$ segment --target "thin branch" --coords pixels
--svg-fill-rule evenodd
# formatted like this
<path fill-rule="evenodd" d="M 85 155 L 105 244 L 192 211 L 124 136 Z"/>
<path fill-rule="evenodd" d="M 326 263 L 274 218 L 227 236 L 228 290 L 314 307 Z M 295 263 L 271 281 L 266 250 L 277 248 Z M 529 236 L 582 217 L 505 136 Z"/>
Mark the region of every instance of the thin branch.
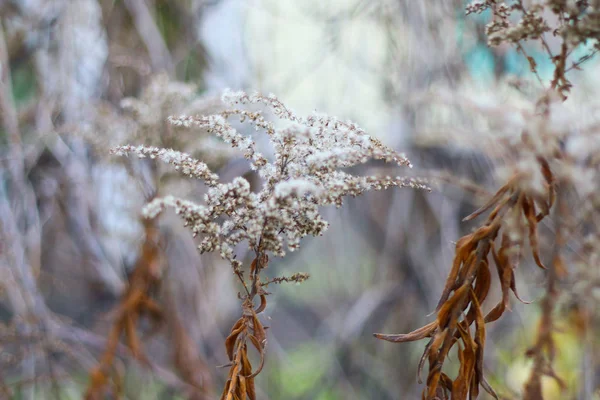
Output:
<path fill-rule="evenodd" d="M 159 29 L 156 24 L 149 9 L 144 0 L 124 0 L 125 6 L 131 15 L 137 30 L 141 38 L 145 45 L 151 60 L 152 68 L 157 72 L 161 70 L 166 70 L 170 75 L 174 72 L 174 67 L 172 57 Z"/>
<path fill-rule="evenodd" d="M 22 152 L 22 143 L 18 123 L 18 115 L 14 103 L 11 79 L 10 65 L 7 50 L 7 46 L 4 35 L 4 29 L 0 21 L 0 112 L 2 116 L 2 120 L 3 126 L 9 137 L 9 142 L 11 158 L 15 163 L 23 163 Z M 12 164 L 15 170 L 23 165 Z"/>

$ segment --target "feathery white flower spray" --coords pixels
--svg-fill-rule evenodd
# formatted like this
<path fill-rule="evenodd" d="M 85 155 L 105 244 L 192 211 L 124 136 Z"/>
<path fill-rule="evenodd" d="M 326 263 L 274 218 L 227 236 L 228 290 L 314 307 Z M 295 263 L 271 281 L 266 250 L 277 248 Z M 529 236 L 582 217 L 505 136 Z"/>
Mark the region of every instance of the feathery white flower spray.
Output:
<path fill-rule="evenodd" d="M 266 96 L 228 91 L 221 98 L 234 108 L 211 116 L 187 116 L 169 117 L 169 123 L 182 127 L 206 129 L 234 148 L 240 150 L 264 182 L 259 192 L 252 192 L 248 181 L 240 176 L 227 183 L 218 182 L 219 178 L 206 164 L 187 155 L 173 150 L 139 146 L 121 146 L 112 150 L 117 155 L 133 154 L 142 157 L 155 158 L 172 165 L 187 176 L 204 180 L 209 189 L 202 205 L 170 196 L 155 199 L 144 208 L 143 213 L 148 218 L 154 218 L 166 208 L 172 208 L 183 218 L 194 234 L 201 237 L 200 252 L 217 252 L 231 264 L 244 289 L 243 302 L 243 315 L 234 326 L 226 344 L 232 369 L 221 399 L 255 397 L 253 379 L 262 368 L 266 341 L 264 330 L 257 316 L 266 306 L 266 288 L 270 283 L 301 282 L 308 278 L 307 274 L 297 273 L 289 277 L 261 279 L 260 272 L 267 267 L 268 255 L 283 257 L 287 252 L 297 250 L 303 237 L 322 235 L 329 226 L 320 213 L 319 207 L 333 205 L 340 207 L 345 196 L 358 196 L 370 190 L 380 190 L 396 187 L 429 190 L 423 180 L 409 177 L 356 176 L 345 169 L 374 160 L 381 160 L 395 164 L 400 167 L 412 167 L 406 156 L 393 150 L 367 134 L 354 123 L 342 121 L 325 115 L 297 116 L 273 95 Z M 256 141 L 236 130 L 229 121 L 232 116 L 253 125 L 256 131 L 265 133 L 274 154 L 272 161 L 258 151 Z M 236 108 L 249 105 L 261 105 L 288 124 L 282 129 L 277 128 L 258 111 L 252 111 Z M 235 248 L 245 242 L 255 255 L 248 271 L 244 270 L 242 262 L 236 258 Z M 247 354 L 248 340 L 261 355 L 261 366 L 252 373 Z M 260 297 L 261 305 L 255 308 L 254 299 Z"/>

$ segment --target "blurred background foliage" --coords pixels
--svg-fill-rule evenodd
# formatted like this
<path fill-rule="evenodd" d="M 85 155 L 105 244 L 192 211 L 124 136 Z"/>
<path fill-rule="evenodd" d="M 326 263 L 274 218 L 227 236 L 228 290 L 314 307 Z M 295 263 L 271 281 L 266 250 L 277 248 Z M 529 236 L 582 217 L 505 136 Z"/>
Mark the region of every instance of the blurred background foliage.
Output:
<path fill-rule="evenodd" d="M 111 315 L 134 265 L 143 236 L 138 211 L 151 192 L 170 193 L 197 199 L 205 190 L 166 174 L 150 162 L 114 160 L 107 152 L 111 146 L 125 143 L 162 145 L 206 157 L 223 176 L 249 173 L 246 164 L 201 132 L 183 133 L 166 126 L 165 118 L 172 113 L 206 113 L 220 108 L 219 94 L 225 87 L 272 92 L 299 113 L 318 111 L 354 121 L 392 147 L 406 151 L 419 172 L 440 171 L 475 181 L 492 191 L 489 161 L 479 154 L 456 145 L 446 135 L 460 116 L 443 106 L 423 104 L 418 97 L 436 87 L 485 99 L 490 92 L 502 92 L 506 101 L 518 101 L 519 92 L 501 84 L 509 75 L 530 79 L 528 62 L 511 48 L 488 48 L 484 33 L 485 15 L 465 17 L 461 0 L 349 0 L 0 0 L 2 31 L 3 121 L 1 133 L 3 201 L 10 202 L 26 261 L 18 267 L 5 256 L 2 285 L 10 286 L 18 268 L 28 268 L 37 283 L 38 298 L 23 309 L 8 289 L 2 290 L 4 327 L 0 335 L 3 393 L 17 399 L 79 399 L 87 384 L 87 374 L 102 350 Z M 272 277 L 298 270 L 312 274 L 304 284 L 277 286 L 268 310 L 269 354 L 265 371 L 258 377 L 259 399 L 419 399 L 421 386 L 416 383 L 416 368 L 424 342 L 400 346 L 374 340 L 372 332 L 407 332 L 429 321 L 452 260 L 454 241 L 473 226 L 459 221 L 480 203 L 481 197 L 454 184 L 430 194 L 394 190 L 349 200 L 341 210 L 328 210 L 332 228 L 324 238 L 306 240 L 298 253 L 270 265 Z M 225 379 L 223 338 L 240 311 L 230 270 L 216 258 L 197 256 L 193 241 L 177 219 L 168 219 L 160 225 L 166 240 L 170 294 L 160 294 L 178 310 L 204 368 L 205 380 L 218 389 Z M 537 307 L 514 303 L 511 315 L 491 325 L 485 369 L 493 385 L 504 398 L 519 398 L 529 365 L 524 353 L 535 335 Z M 165 326 L 145 341 L 148 354 L 162 369 L 152 373 L 124 356 L 120 366 L 123 398 L 144 400 L 187 398 L 169 350 L 170 327 Z M 545 388 L 549 399 L 583 399 L 598 383 L 599 370 L 589 371 L 597 340 L 583 340 L 569 327 L 560 333 L 557 368 L 569 386 L 563 393 L 550 380 Z M 53 320 L 52 339 L 26 339 L 31 332 L 26 316 Z M 523 265 L 520 292 L 525 299 L 535 300 L 540 294 L 534 269 Z M 581 96 L 593 96 L 598 85 L 596 64 L 590 63 L 575 79 L 586 84 Z M 552 66 L 540 49 L 530 48 L 542 78 L 549 78 Z M 20 154 L 11 147 L 10 112 L 17 126 Z M 9 173 L 10 163 L 20 157 L 25 172 L 19 179 Z M 28 200 L 18 197 L 18 180 L 35 196 Z M 37 247 L 26 240 L 31 231 L 38 235 Z M 17 249 L 7 239 L 2 249 Z"/>

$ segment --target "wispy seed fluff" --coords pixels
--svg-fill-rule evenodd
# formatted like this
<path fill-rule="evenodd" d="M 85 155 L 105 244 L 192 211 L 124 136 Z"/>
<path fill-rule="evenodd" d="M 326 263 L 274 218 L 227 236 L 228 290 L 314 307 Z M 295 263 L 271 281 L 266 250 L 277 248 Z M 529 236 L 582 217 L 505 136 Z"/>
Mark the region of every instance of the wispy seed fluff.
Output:
<path fill-rule="evenodd" d="M 408 159 L 367 134 L 354 123 L 341 121 L 325 115 L 297 116 L 273 95 L 265 95 L 226 91 L 222 100 L 233 108 L 217 115 L 168 117 L 170 123 L 188 128 L 199 127 L 207 129 L 234 148 L 239 149 L 265 182 L 258 193 L 251 192 L 249 183 L 241 176 L 228 183 L 218 183 L 218 176 L 203 163 L 177 151 L 139 146 L 122 146 L 112 150 L 119 155 L 131 153 L 140 157 L 156 158 L 174 166 L 188 176 L 204 180 L 210 188 L 202 205 L 168 196 L 154 200 L 144 208 L 145 217 L 153 218 L 167 207 L 173 208 L 185 221 L 195 235 L 201 235 L 202 241 L 199 247 L 202 252 L 217 251 L 237 269 L 240 265 L 232 251 L 238 243 L 246 242 L 252 250 L 262 253 L 270 253 L 280 256 L 299 247 L 300 240 L 307 235 L 321 236 L 328 226 L 318 210 L 320 206 L 335 205 L 340 207 L 344 196 L 357 196 L 369 190 L 380 190 L 392 187 L 405 187 L 429 190 L 425 183 L 415 178 L 395 177 L 357 176 L 342 170 L 373 160 L 383 160 L 404 167 L 412 167 Z M 256 130 L 264 133 L 274 151 L 273 159 L 269 160 L 259 152 L 255 140 L 237 131 L 228 121 L 232 117 L 253 125 Z M 278 129 L 258 112 L 238 109 L 249 104 L 257 104 L 267 108 L 276 116 L 288 122 L 286 128 Z"/>

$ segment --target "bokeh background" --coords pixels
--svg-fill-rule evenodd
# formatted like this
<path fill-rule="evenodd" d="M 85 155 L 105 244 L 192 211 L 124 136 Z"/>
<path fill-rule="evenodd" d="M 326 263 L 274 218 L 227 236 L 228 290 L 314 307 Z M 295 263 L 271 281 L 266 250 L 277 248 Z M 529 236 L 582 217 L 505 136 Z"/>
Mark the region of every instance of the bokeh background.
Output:
<path fill-rule="evenodd" d="M 417 176 L 443 176 L 447 181 L 430 193 L 396 189 L 347 200 L 343 209 L 326 211 L 332 227 L 324 237 L 305 240 L 298 252 L 270 263 L 268 276 L 308 271 L 312 278 L 301 284 L 275 287 L 263 322 L 269 326 L 267 366 L 257 380 L 260 399 L 420 399 L 416 368 L 425 343 L 393 344 L 376 340 L 372 332 L 405 333 L 429 322 L 452 261 L 455 241 L 476 225 L 460 222 L 495 189 L 491 161 L 468 144 L 479 135 L 492 134 L 494 127 L 467 111 L 459 111 L 452 100 L 465 99 L 490 107 L 522 101 L 528 91 L 516 86 L 532 84 L 528 61 L 510 47 L 488 48 L 484 30 L 488 15 L 465 16 L 462 0 L 0 0 L 0 55 L 2 127 L 0 131 L 1 298 L 0 367 L 1 399 L 79 399 L 86 387 L 89 372 L 102 352 L 112 314 L 139 254 L 143 233 L 139 211 L 152 192 L 201 200 L 205 188 L 149 161 L 123 159 L 109 155 L 110 147 L 122 144 L 159 145 L 191 153 L 208 162 L 225 180 L 250 173 L 242 157 L 200 130 L 178 130 L 165 123 L 170 114 L 206 114 L 224 109 L 219 99 L 224 88 L 273 93 L 300 115 L 316 110 L 355 122 L 388 145 L 408 154 Z M 237 288 L 229 267 L 215 257 L 197 254 L 193 238 L 177 218 L 167 216 L 160 221 L 168 267 L 157 297 L 169 312 L 178 313 L 192 342 L 199 371 L 217 396 L 226 376 L 224 339 L 240 312 Z M 504 398 L 519 398 L 530 364 L 524 353 L 535 337 L 538 305 L 526 306 L 514 300 L 510 314 L 490 326 L 485 366 L 490 382 Z M 158 367 L 151 371 L 124 355 L 118 361 L 124 399 L 183 399 L 182 379 L 173 364 L 174 328 L 166 321 L 144 339 L 146 352 Z M 567 325 L 560 334 L 557 370 L 569 386 L 562 394 L 552 380 L 544 385 L 549 399 L 589 399 L 598 382 L 593 340 L 583 340 Z M 593 60 L 572 78 L 581 88 L 573 97 L 593 101 L 599 81 Z M 536 300 L 541 294 L 537 270 L 526 262 L 520 267 L 519 292 L 524 299 Z M 539 48 L 528 48 L 543 79 L 552 74 L 552 66 Z M 152 327 L 142 324 L 140 331 L 148 333 Z M 54 321 L 45 326 L 32 320 Z"/>

